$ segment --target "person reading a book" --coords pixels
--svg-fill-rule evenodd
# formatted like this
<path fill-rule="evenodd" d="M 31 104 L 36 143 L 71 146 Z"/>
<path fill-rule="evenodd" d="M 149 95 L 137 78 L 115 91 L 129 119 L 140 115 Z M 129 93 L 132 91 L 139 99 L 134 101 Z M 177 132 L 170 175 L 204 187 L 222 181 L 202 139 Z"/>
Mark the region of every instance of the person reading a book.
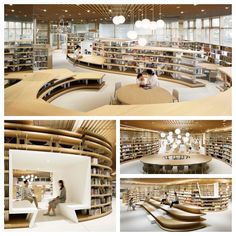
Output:
<path fill-rule="evenodd" d="M 170 207 L 171 208 L 172 208 L 174 204 L 179 204 L 179 199 L 176 192 L 174 194 L 174 201 L 171 202 Z"/>
<path fill-rule="evenodd" d="M 151 88 L 155 88 L 155 87 L 159 86 L 159 81 L 154 71 L 155 70 L 149 69 L 146 70 L 148 77 L 148 83 Z"/>

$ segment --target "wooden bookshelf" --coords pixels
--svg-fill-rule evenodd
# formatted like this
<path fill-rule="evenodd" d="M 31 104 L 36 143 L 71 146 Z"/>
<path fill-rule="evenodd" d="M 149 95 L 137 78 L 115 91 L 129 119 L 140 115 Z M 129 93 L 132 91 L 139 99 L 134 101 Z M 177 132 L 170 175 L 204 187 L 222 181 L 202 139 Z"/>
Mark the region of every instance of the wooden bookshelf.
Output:
<path fill-rule="evenodd" d="M 213 157 L 218 159 L 222 161 L 231 166 L 232 166 L 232 131 L 227 131 L 223 132 L 212 132 L 206 133 L 206 154 Z"/>
<path fill-rule="evenodd" d="M 10 42 L 5 42 L 4 45 L 4 66 L 5 72 L 13 72 L 33 70 L 33 43 L 30 41 L 12 41 Z"/>
<path fill-rule="evenodd" d="M 14 42 L 5 42 L 4 53 L 4 64 L 5 72 L 16 72 L 29 71 L 45 69 L 51 69 L 52 67 L 52 56 L 51 51 L 48 45 L 34 44 L 30 41 L 16 41 Z"/>
<path fill-rule="evenodd" d="M 50 30 L 49 32 L 49 25 L 46 23 L 37 23 L 36 26 L 36 33 L 35 37 L 36 35 L 35 42 L 37 44 L 42 44 L 44 45 L 49 44 L 49 36 L 50 38 L 49 34 Z"/>
<path fill-rule="evenodd" d="M 68 33 L 67 36 L 67 55 L 69 54 L 73 54 L 76 46 L 79 45 L 80 45 L 81 42 L 84 41 L 85 37 L 85 33 Z"/>
<path fill-rule="evenodd" d="M 157 153 L 158 153 L 159 149 L 159 133 L 149 131 L 133 130 L 126 130 L 122 129 L 120 133 L 120 161 L 122 162 L 139 158 Z"/>
<path fill-rule="evenodd" d="M 34 48 L 34 55 L 33 53 L 34 59 L 34 65 L 33 69 L 35 70 L 52 69 L 52 54 L 49 45 L 42 45 L 38 44 L 37 46 L 35 43 Z"/>
<path fill-rule="evenodd" d="M 8 181 L 9 177 L 9 150 L 11 149 L 47 151 L 83 155 L 91 157 L 91 208 L 82 211 L 78 211 L 78 219 L 90 220 L 107 215 L 112 212 L 112 183 L 111 170 L 112 161 L 110 153 L 106 150 L 112 150 L 111 143 L 102 136 L 94 133 L 82 130 L 78 130 L 76 133 L 64 130 L 50 128 L 38 126 L 34 126 L 15 123 L 9 123 L 5 122 L 5 147 L 4 154 L 5 152 L 4 165 L 4 190 L 5 228 L 12 228 L 17 227 L 12 219 L 16 218 L 15 214 L 9 214 L 8 210 L 9 208 L 9 185 Z M 96 145 L 92 145 L 88 149 L 85 143 L 92 139 Z M 26 226 L 28 224 L 25 218 L 24 222 Z M 102 143 L 107 143 L 103 147 Z"/>
<path fill-rule="evenodd" d="M 93 42 L 93 55 L 102 56 L 106 59 L 104 64 L 108 70 L 118 70 L 122 72 L 128 72 L 139 73 L 144 71 L 147 69 L 153 69 L 157 74 L 159 76 L 164 78 L 166 76 L 175 80 L 179 80 L 186 81 L 192 84 L 196 83 L 196 78 L 200 78 L 206 76 L 202 74 L 198 62 L 202 60 L 203 52 L 199 51 L 180 49 L 181 48 L 145 46 L 143 47 L 137 45 L 137 41 L 122 40 L 116 39 L 110 39 L 102 40 L 103 39 Z"/>
<path fill-rule="evenodd" d="M 203 184 L 196 181 L 195 183 L 187 184 L 170 184 L 166 185 L 162 184 L 160 185 L 156 184 L 154 185 L 148 184 L 150 185 L 135 184 L 127 188 L 127 190 L 123 193 L 122 202 L 126 205 L 130 199 L 133 198 L 135 203 L 144 200 L 148 193 L 149 193 L 152 198 L 160 201 L 164 195 L 165 192 L 168 192 L 168 198 L 169 202 L 174 201 L 174 192 L 176 192 L 178 196 L 181 205 L 192 205 L 200 207 L 204 212 L 211 211 L 222 211 L 227 209 L 229 202 L 231 198 L 232 185 L 228 183 L 220 183 L 222 182 L 214 183 L 218 186 L 214 190 L 214 184 Z"/>

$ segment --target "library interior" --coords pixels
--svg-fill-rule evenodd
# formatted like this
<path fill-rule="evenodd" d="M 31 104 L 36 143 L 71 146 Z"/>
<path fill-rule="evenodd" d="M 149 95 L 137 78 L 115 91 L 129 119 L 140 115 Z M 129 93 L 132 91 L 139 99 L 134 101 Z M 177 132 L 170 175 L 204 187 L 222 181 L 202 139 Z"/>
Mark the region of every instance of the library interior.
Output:
<path fill-rule="evenodd" d="M 176 232 L 194 231 L 199 232 L 228 232 L 232 230 L 232 210 L 231 206 L 232 190 L 232 179 L 218 178 L 163 178 L 145 178 L 139 179 L 132 178 L 128 179 L 121 179 L 120 192 L 120 203 L 121 231 L 161 232 L 165 231 Z"/>
<path fill-rule="evenodd" d="M 78 231 L 82 232 L 93 231 L 115 231 L 116 219 L 115 203 L 116 189 L 116 146 L 115 121 L 106 120 L 17 120 L 6 120 L 4 124 L 5 139 L 4 146 L 4 226 L 7 231 L 55 231 L 55 229 L 62 231 Z"/>
<path fill-rule="evenodd" d="M 232 6 L 227 4 L 75 4 L 4 4 L 4 74 L 5 115 L 18 116 L 38 115 L 103 116 L 127 116 L 150 115 L 170 116 L 174 115 L 227 116 L 231 115 L 232 59 Z"/>
<path fill-rule="evenodd" d="M 120 170 L 121 174 L 232 174 L 232 120 L 121 120 L 120 125 Z"/>

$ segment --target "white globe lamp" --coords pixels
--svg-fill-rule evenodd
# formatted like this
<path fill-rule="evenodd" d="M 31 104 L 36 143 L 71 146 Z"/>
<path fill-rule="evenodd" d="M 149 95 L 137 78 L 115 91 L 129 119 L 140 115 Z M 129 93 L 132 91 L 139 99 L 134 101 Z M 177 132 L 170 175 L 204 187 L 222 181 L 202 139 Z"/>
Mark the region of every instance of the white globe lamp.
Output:
<path fill-rule="evenodd" d="M 178 145 L 181 144 L 181 140 L 177 140 L 176 142 Z"/>
<path fill-rule="evenodd" d="M 180 130 L 178 127 L 175 131 L 175 134 L 179 135 L 181 131 Z"/>
<path fill-rule="evenodd" d="M 186 134 L 186 137 L 188 137 L 190 136 L 190 133 L 186 132 L 185 136 Z"/>
<path fill-rule="evenodd" d="M 142 22 L 142 27 L 146 29 L 148 29 L 150 26 L 150 20 L 148 19 L 143 19 Z"/>
<path fill-rule="evenodd" d="M 150 24 L 150 29 L 152 30 L 156 30 L 157 28 L 157 22 L 153 21 L 151 21 Z"/>
<path fill-rule="evenodd" d="M 169 131 L 169 135 L 172 136 L 173 134 L 172 130 L 170 133 Z"/>
<path fill-rule="evenodd" d="M 147 40 L 144 38 L 140 38 L 138 41 L 139 46 L 145 46 L 147 44 Z"/>
<path fill-rule="evenodd" d="M 164 28 L 165 24 L 165 23 L 162 19 L 158 19 L 160 20 L 157 20 L 156 25 L 157 23 L 157 28 L 162 29 Z"/>
<path fill-rule="evenodd" d="M 114 16 L 112 20 L 115 25 L 119 25 L 120 24 L 120 20 L 118 16 L 115 16 L 115 18 Z"/>
<path fill-rule="evenodd" d="M 137 38 L 137 32 L 133 30 L 129 31 L 128 30 L 127 36 L 128 38 L 133 40 Z"/>
<path fill-rule="evenodd" d="M 161 138 L 165 138 L 165 136 L 166 136 L 164 132 L 163 132 L 160 134 Z"/>
<path fill-rule="evenodd" d="M 119 17 L 118 15 L 119 23 L 122 24 L 125 22 L 125 17 L 123 15 L 120 15 Z"/>
<path fill-rule="evenodd" d="M 174 149 L 177 148 L 177 144 L 175 142 L 172 146 Z"/>
<path fill-rule="evenodd" d="M 183 136 L 179 135 L 177 137 L 178 139 L 182 139 L 180 138 Z"/>
<path fill-rule="evenodd" d="M 141 28 L 142 26 L 142 22 L 139 20 L 138 19 L 135 23 L 135 27 L 137 28 Z"/>

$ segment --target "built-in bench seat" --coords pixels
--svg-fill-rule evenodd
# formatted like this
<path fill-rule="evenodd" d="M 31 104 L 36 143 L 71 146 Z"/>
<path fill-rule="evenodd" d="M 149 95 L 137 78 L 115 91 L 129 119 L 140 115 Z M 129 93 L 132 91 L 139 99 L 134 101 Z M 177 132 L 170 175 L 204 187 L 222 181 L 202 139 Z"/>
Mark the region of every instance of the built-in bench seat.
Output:
<path fill-rule="evenodd" d="M 154 217 L 156 221 L 162 229 L 169 231 L 180 232 L 186 231 L 190 231 L 200 229 L 206 226 L 205 224 L 200 221 L 190 221 L 178 220 L 159 215 L 158 211 L 157 213 L 156 211 L 156 207 L 155 207 L 149 203 L 145 202 L 142 206 L 148 213 Z"/>
<path fill-rule="evenodd" d="M 31 203 L 27 200 L 14 200 L 11 205 L 9 210 L 9 214 L 27 214 L 27 219 L 26 219 L 29 223 L 28 222 L 29 227 L 32 227 L 34 225 L 36 217 L 38 213 L 38 210 L 34 204 L 35 203 Z"/>
<path fill-rule="evenodd" d="M 183 210 L 170 208 L 170 207 L 165 205 L 161 205 L 158 201 L 152 199 L 148 202 L 152 205 L 163 210 L 167 213 L 173 217 L 177 219 L 183 220 L 187 220 L 204 221 L 205 219 L 201 217 L 205 215 L 204 213 L 193 213 L 187 212 Z"/>

